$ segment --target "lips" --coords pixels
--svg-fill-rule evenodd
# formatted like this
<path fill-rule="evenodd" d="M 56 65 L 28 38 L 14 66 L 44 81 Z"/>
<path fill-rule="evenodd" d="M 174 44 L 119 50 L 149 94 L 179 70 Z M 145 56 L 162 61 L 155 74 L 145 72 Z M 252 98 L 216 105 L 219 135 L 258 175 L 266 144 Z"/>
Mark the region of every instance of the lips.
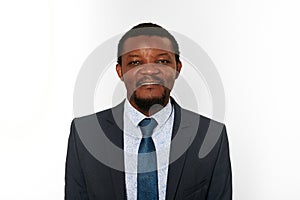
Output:
<path fill-rule="evenodd" d="M 149 85 L 157 85 L 162 83 L 156 82 L 143 82 L 145 83 L 141 83 L 140 86 Z"/>
<path fill-rule="evenodd" d="M 154 81 L 150 80 L 152 81 L 138 81 L 136 85 L 137 87 L 149 85 L 163 85 L 163 81 Z"/>

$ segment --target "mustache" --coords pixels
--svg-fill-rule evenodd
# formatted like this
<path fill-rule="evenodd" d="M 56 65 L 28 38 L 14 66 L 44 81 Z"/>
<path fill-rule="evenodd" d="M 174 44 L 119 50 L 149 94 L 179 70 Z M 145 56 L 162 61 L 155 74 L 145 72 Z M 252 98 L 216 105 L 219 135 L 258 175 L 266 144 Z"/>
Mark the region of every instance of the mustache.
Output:
<path fill-rule="evenodd" d="M 136 82 L 136 87 L 138 87 L 145 83 L 150 83 L 164 85 L 164 80 L 156 76 L 150 76 L 148 77 L 144 77 L 140 79 Z"/>

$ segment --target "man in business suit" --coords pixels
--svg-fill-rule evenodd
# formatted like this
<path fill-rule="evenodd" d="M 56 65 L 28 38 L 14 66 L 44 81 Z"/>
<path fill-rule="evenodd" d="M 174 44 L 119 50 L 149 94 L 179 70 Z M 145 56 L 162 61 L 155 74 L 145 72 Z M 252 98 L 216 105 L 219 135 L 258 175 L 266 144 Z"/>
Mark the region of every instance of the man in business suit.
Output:
<path fill-rule="evenodd" d="M 66 162 L 65 191 L 65 199 L 69 200 L 84 199 L 96 200 L 101 199 L 170 199 L 228 200 L 232 199 L 232 191 L 231 168 L 228 143 L 225 125 L 192 112 L 181 108 L 170 95 L 173 85 L 181 70 L 182 64 L 179 58 L 179 48 L 176 40 L 168 31 L 157 25 L 150 23 L 143 23 L 134 27 L 121 38 L 118 48 L 118 63 L 116 67 L 117 74 L 124 83 L 127 91 L 127 98 L 120 104 L 113 108 L 87 116 L 76 118 L 72 121 Z"/>

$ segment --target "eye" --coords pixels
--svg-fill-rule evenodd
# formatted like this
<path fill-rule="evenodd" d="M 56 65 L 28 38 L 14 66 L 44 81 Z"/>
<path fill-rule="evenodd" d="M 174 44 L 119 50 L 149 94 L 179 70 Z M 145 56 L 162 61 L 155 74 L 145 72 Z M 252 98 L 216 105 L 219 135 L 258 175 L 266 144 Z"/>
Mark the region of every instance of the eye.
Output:
<path fill-rule="evenodd" d="M 137 60 L 133 60 L 135 61 L 131 61 L 127 64 L 130 65 L 134 65 L 134 66 L 142 64 L 141 63 L 141 61 Z"/>
<path fill-rule="evenodd" d="M 172 63 L 168 60 L 166 59 L 159 59 L 161 60 L 157 60 L 156 63 L 163 64 L 167 64 Z"/>

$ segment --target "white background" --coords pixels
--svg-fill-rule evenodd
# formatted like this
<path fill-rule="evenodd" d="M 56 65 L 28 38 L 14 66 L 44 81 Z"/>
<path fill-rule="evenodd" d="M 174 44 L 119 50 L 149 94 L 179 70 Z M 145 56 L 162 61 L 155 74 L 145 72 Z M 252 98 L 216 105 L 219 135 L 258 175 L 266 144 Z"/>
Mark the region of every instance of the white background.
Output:
<path fill-rule="evenodd" d="M 122 33 L 138 23 L 151 21 L 183 34 L 197 42 L 207 53 L 216 65 L 224 85 L 226 97 L 226 112 L 225 121 L 229 137 L 233 172 L 234 200 L 300 199 L 299 185 L 300 175 L 299 120 L 300 106 L 299 83 L 300 65 L 299 56 L 300 46 L 299 5 L 297 1 L 262 0 L 158 1 L 99 1 L 93 0 L 70 1 L 12 0 L 0 2 L 0 89 L 1 93 L 0 116 L 1 131 L 0 148 L 0 199 L 7 200 L 32 199 L 63 199 L 64 191 L 64 168 L 68 135 L 71 121 L 73 117 L 73 93 L 75 81 L 82 64 L 91 52 L 104 41 L 117 34 Z"/>

